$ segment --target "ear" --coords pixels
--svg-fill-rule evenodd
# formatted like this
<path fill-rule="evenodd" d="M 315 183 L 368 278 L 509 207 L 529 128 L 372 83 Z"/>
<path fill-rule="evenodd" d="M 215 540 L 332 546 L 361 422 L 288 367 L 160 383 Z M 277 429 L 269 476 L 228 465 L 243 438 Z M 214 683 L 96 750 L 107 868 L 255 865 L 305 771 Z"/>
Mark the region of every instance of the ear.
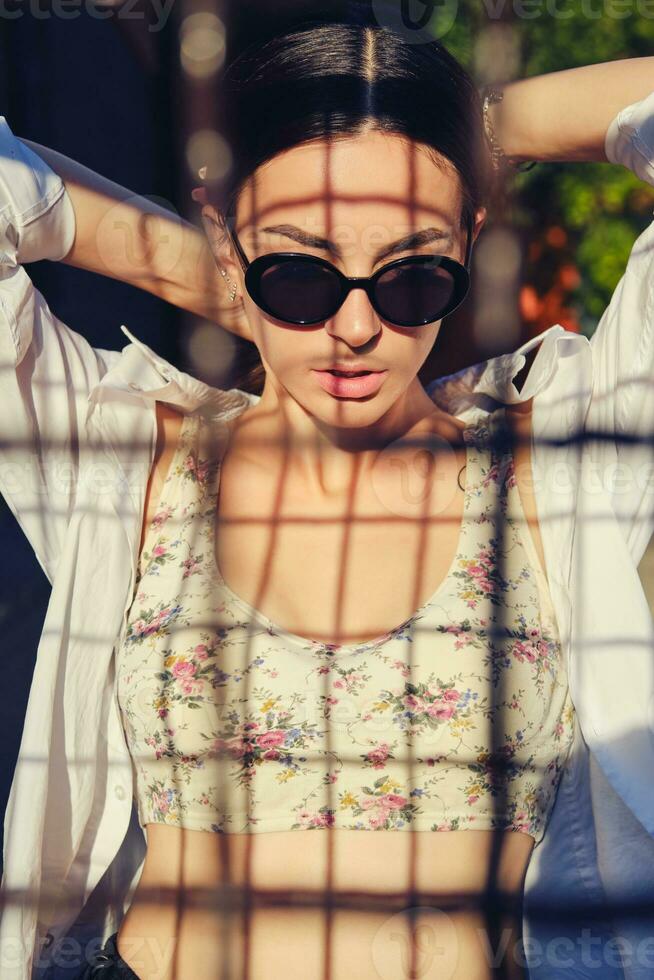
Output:
<path fill-rule="evenodd" d="M 475 213 L 475 217 L 473 229 L 473 240 L 475 242 L 487 218 L 487 209 L 484 207 L 480 207 Z"/>
<path fill-rule="evenodd" d="M 224 270 L 234 282 L 238 282 L 242 276 L 242 268 L 235 253 L 234 247 L 228 232 L 224 216 L 214 205 L 207 203 L 202 208 L 201 217 L 206 236 L 211 250 L 218 267 Z"/>

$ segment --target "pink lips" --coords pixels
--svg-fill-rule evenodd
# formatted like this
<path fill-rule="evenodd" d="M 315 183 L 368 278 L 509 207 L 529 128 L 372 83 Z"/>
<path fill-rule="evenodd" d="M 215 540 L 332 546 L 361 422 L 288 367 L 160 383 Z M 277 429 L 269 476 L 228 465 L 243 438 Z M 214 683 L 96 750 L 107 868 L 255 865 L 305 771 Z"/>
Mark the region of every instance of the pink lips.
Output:
<path fill-rule="evenodd" d="M 328 371 L 320 371 L 314 370 L 313 372 L 322 388 L 331 395 L 356 398 L 373 394 L 378 391 L 382 384 L 387 371 L 377 371 L 354 377 L 349 377 L 333 374 Z"/>

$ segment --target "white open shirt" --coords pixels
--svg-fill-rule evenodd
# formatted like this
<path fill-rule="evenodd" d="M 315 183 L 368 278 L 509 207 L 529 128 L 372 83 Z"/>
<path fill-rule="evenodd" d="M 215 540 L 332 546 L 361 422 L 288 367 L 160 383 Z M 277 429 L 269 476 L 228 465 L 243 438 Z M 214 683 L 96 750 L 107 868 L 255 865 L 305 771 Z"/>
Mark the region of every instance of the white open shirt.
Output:
<path fill-rule="evenodd" d="M 31 687 L 20 751 L 4 822 L 3 916 L 0 925 L 0 978 L 75 977 L 84 963 L 74 953 L 92 938 L 98 944 L 119 927 L 142 869 L 146 843 L 132 807 L 132 770 L 115 695 L 113 649 L 132 597 L 147 481 L 155 450 L 157 399 L 187 413 L 210 401 L 227 414 L 257 400 L 256 396 L 213 388 L 174 367 L 122 327 L 130 342 L 121 351 L 97 349 L 55 317 L 21 263 L 65 257 L 74 241 L 75 215 L 61 179 L 17 138 L 0 115 L 0 490 L 28 539 L 52 587 Z M 647 953 L 616 966 L 605 953 L 602 968 L 587 969 L 580 957 L 580 925 L 534 923 L 527 913 L 541 903 L 556 908 L 568 900 L 587 906 L 606 896 L 618 903 L 654 893 L 654 669 L 652 617 L 636 569 L 653 532 L 654 444 L 622 444 L 615 436 L 632 433 L 653 437 L 654 407 L 654 220 L 635 241 L 626 269 L 591 340 L 554 325 L 515 350 L 436 381 L 429 390 L 437 404 L 464 419 L 469 408 L 533 400 L 532 469 L 546 565 L 577 718 L 575 747 L 562 779 L 546 836 L 533 853 L 526 876 L 524 928 L 531 976 L 636 978 L 654 977 L 654 938 Z M 606 133 L 606 155 L 654 186 L 654 93 L 619 112 Z M 654 935 L 652 910 L 639 921 L 613 919 L 625 942 Z M 539 349 L 520 393 L 512 382 L 534 345 Z M 605 440 L 565 442 L 576 434 L 606 432 Z M 544 950 L 543 942 L 568 936 L 563 948 Z"/>

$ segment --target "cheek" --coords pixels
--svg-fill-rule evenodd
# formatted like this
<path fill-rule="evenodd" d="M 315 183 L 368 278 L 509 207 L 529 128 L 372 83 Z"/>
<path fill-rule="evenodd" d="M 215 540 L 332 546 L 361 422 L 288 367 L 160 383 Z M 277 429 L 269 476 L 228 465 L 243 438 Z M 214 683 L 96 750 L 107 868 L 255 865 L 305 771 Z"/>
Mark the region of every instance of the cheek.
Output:
<path fill-rule="evenodd" d="M 441 320 L 436 323 L 417 328 L 411 333 L 395 334 L 393 348 L 388 359 L 389 363 L 393 363 L 406 369 L 417 372 L 431 351 L 438 336 Z"/>
<path fill-rule="evenodd" d="M 311 360 L 311 352 L 308 345 L 302 342 L 308 339 L 302 333 L 266 320 L 261 311 L 257 310 L 256 316 L 253 327 L 253 339 L 266 370 L 282 380 Z"/>

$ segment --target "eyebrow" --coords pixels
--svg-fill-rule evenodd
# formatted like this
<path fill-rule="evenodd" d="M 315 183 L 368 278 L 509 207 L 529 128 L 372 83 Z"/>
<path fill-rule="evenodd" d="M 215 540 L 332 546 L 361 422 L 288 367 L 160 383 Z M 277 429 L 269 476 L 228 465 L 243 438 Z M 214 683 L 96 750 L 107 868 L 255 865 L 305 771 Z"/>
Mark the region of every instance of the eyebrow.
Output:
<path fill-rule="evenodd" d="M 445 231 L 435 227 L 431 227 L 410 234 L 387 246 L 380 248 L 373 256 L 375 263 L 389 256 L 426 245 L 437 241 L 451 246 L 453 239 L 452 231 Z M 323 251 L 327 252 L 336 258 L 343 259 L 342 251 L 337 244 L 328 239 L 311 234 L 294 225 L 286 224 L 262 227 L 260 232 L 275 234 L 280 234 L 300 244 Z"/>

